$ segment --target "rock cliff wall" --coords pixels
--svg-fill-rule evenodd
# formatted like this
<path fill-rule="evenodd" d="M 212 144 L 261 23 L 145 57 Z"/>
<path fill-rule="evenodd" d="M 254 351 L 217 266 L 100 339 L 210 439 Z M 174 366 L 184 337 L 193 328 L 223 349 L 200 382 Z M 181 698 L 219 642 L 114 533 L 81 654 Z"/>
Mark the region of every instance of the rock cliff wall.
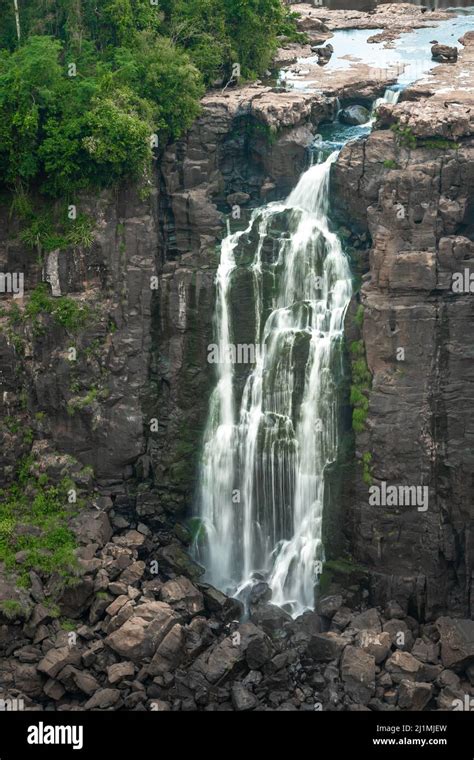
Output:
<path fill-rule="evenodd" d="M 453 292 L 453 273 L 472 271 L 474 254 L 473 162 L 474 156 L 472 92 L 463 88 L 463 76 L 472 76 L 474 50 L 471 45 L 463 51 L 459 69 L 441 65 L 424 82 L 405 91 L 401 104 L 381 107 L 377 127 L 367 140 L 346 145 L 338 160 L 332 183 L 335 208 L 354 233 L 369 233 L 372 244 L 360 296 L 364 309 L 363 336 L 368 365 L 373 377 L 366 429 L 357 435 L 356 446 L 360 459 L 365 451 L 370 453 L 373 484 L 422 485 L 429 487 L 429 509 L 369 505 L 369 485 L 362 480 L 360 468 L 354 491 L 348 497 L 349 541 L 356 559 L 372 569 L 373 601 L 396 598 L 404 602 L 406 608 L 430 618 L 445 608 L 460 615 L 472 613 L 473 595 L 472 488 L 474 424 L 469 413 L 473 392 L 472 347 L 468 325 L 472 324 L 474 304 L 471 292 Z M 353 336 L 354 327 L 348 315 L 348 334 Z"/>

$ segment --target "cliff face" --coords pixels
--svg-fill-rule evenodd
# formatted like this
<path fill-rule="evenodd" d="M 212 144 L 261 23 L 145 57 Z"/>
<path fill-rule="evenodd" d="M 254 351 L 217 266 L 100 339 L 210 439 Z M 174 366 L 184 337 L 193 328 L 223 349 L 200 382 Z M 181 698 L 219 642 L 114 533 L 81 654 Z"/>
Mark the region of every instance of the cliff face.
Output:
<path fill-rule="evenodd" d="M 372 598 L 377 603 L 395 597 L 409 608 L 429 618 L 446 608 L 459 615 L 468 615 L 473 603 L 472 482 L 474 425 L 468 412 L 473 395 L 472 342 L 467 335 L 473 316 L 472 292 L 453 291 L 453 274 L 472 270 L 474 263 L 474 210 L 472 205 L 474 144 L 473 138 L 472 93 L 463 87 L 462 75 L 472 76 L 474 50 L 471 45 L 462 53 L 459 69 L 440 65 L 426 81 L 404 92 L 401 104 L 381 108 L 376 130 L 364 141 L 344 147 L 335 168 L 332 187 L 336 208 L 347 224 L 348 218 L 355 233 L 368 232 L 372 241 L 370 261 L 359 296 L 364 308 L 363 336 L 368 365 L 373 377 L 366 429 L 355 437 L 359 456 L 369 451 L 374 485 L 429 486 L 429 502 L 426 511 L 400 506 L 370 506 L 368 484 L 358 477 L 353 493 L 349 497 L 349 540 L 356 558 L 372 570 Z M 348 335 L 355 331 L 348 317 Z"/>
<path fill-rule="evenodd" d="M 148 380 L 152 303 L 151 277 L 156 275 L 158 264 L 157 196 L 154 191 L 144 203 L 135 189 L 127 188 L 95 198 L 83 198 L 78 205 L 80 212 L 89 214 L 95 222 L 94 239 L 90 247 L 79 246 L 45 254 L 43 268 L 39 265 L 36 253 L 21 242 L 18 226 L 6 207 L 2 207 L 2 271 L 22 271 L 25 276 L 25 304 L 43 278 L 49 280 L 54 298 L 68 297 L 78 309 L 88 308 L 90 314 L 84 324 L 66 327 L 42 310 L 16 325 L 6 314 L 2 318 L 2 355 L 5 368 L 3 378 L 4 402 L 9 416 L 18 415 L 24 424 L 32 425 L 37 450 L 51 448 L 74 457 L 94 471 L 99 487 L 117 486 L 132 476 L 132 465 L 145 449 L 141 402 Z M 17 432 L 3 428 L 3 483 L 11 477 L 18 460 L 29 449 L 21 442 L 24 431 L 21 426 Z"/>
<path fill-rule="evenodd" d="M 468 617 L 474 610 L 472 514 L 474 423 L 469 415 L 474 396 L 473 351 L 468 329 L 473 317 L 472 292 L 453 291 L 453 274 L 473 271 L 474 106 L 462 76 L 472 76 L 474 46 L 467 46 L 456 67 L 439 66 L 432 77 L 405 91 L 400 104 L 382 106 L 374 133 L 343 148 L 332 175 L 333 208 L 364 280 L 345 321 L 347 344 L 362 339 L 372 379 L 365 429 L 355 435 L 355 466 L 346 463 L 353 436 L 329 478 L 334 505 L 325 518 L 329 559 L 340 559 L 344 549 L 359 563 L 331 562 L 317 611 L 292 622 L 286 612 L 269 604 L 266 584 L 257 584 L 250 599 L 250 622 L 234 625 L 242 606 L 199 580 L 203 571 L 187 554 L 192 539 L 184 520 L 190 513 L 213 372 L 206 356 L 213 340 L 214 282 L 226 213 L 233 231 L 244 227 L 253 207 L 286 195 L 308 163 L 308 146 L 321 123 L 331 119 L 339 106 L 375 100 L 389 84 L 362 62 L 326 77 L 318 65 L 302 76 L 320 82 L 317 92 L 285 91 L 261 83 L 206 96 L 200 117 L 183 140 L 165 149 L 148 188 L 128 187 L 79 200 L 77 209 L 95 219 L 92 243 L 50 252 L 43 267 L 22 240 L 17 222 L 6 206 L 0 211 L 0 271 L 24 272 L 26 293 L 20 309 L 32 303 L 37 284 L 48 277 L 55 304 L 68 297 L 63 315 L 88 307 L 86 320 L 63 319 L 43 308 L 21 320 L 10 313 L 12 300 L 0 317 L 0 376 L 4 415 L 0 429 L 2 487 L 14 481 L 18 465 L 28 457 L 30 471 L 55 483 L 66 477 L 75 484 L 81 504 L 71 521 L 76 536 L 78 564 L 73 580 L 32 569 L 27 591 L 0 569 L 0 684 L 5 693 L 24 694 L 29 705 L 85 709 L 290 709 L 313 710 L 316 700 L 331 709 L 387 709 L 399 700 L 400 709 L 414 709 L 410 686 L 414 668 L 425 690 L 422 707 L 447 709 L 470 688 L 458 675 L 474 658 L 472 622 L 435 619 L 442 613 Z M 369 483 L 429 488 L 427 508 L 370 504 Z M 400 15 L 402 26 L 420 24 L 417 10 L 403 6 L 404 12 L 331 16 L 333 25 L 385 28 L 383 19 Z M 244 270 L 232 302 L 244 343 L 254 315 Z M 325 9 L 307 9 L 302 23 L 313 41 L 329 37 Z M 77 641 L 73 648 L 57 616 L 77 622 Z M 451 682 L 437 679 L 442 670 L 452 667 Z M 356 314 L 359 301 L 365 310 L 362 326 Z"/>

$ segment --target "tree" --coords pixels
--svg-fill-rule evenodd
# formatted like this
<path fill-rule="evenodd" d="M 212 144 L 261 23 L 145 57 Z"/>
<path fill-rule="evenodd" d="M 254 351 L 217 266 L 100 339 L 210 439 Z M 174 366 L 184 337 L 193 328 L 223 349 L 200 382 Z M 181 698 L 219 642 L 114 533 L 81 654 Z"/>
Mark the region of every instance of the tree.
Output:
<path fill-rule="evenodd" d="M 18 42 L 20 44 L 21 36 L 20 18 L 19 11 L 18 0 L 13 0 L 14 6 L 15 19 Z"/>

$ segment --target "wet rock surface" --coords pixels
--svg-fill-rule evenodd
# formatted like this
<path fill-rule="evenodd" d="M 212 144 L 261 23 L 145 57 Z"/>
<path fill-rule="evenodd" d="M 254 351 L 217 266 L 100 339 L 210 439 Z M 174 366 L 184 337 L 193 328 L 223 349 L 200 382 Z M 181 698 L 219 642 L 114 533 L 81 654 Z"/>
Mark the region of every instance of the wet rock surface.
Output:
<path fill-rule="evenodd" d="M 357 452 L 371 451 L 373 480 L 428 484 L 432 497 L 426 514 L 410 511 L 384 513 L 368 505 L 367 486 L 359 477 L 347 496 L 349 542 L 363 567 L 335 571 L 316 611 L 295 620 L 272 603 L 264 583 L 254 587 L 248 608 L 203 581 L 203 568 L 189 556 L 192 538 L 186 524 L 196 480 L 196 464 L 213 376 L 206 355 L 211 342 L 216 248 L 225 231 L 223 217 L 236 207 L 242 226 L 254 206 L 285 195 L 307 164 L 307 149 L 319 125 L 335 117 L 339 101 L 373 100 L 386 89 L 375 71 L 362 62 L 332 76 L 315 62 L 310 77 L 318 85 L 311 92 L 288 91 L 260 83 L 206 95 L 201 116 L 181 142 L 167 147 L 147 192 L 128 187 L 81 201 L 97 222 L 93 248 L 53 252 L 48 268 L 57 270 L 59 292 L 93 308 L 97 318 L 75 338 L 49 320 L 43 333 L 27 326 L 21 336 L 23 349 L 6 328 L 0 335 L 2 393 L 8 415 L 20 419 L 19 431 L 2 426 L 2 486 L 12 481 L 18 461 L 31 452 L 40 475 L 74 480 L 83 505 L 70 523 L 79 543 L 77 573 L 70 583 L 31 571 L 28 589 L 20 588 L 0 567 L 0 689 L 4 697 L 23 697 L 29 710 L 157 710 L 161 711 L 352 710 L 361 705 L 370 710 L 452 709 L 473 691 L 471 483 L 474 430 L 464 407 L 473 394 L 472 359 L 465 328 L 472 315 L 472 295 L 452 296 L 452 272 L 474 264 L 472 204 L 474 108 L 462 75 L 473 68 L 472 36 L 466 35 L 457 65 L 446 64 L 406 91 L 400 104 L 380 108 L 376 132 L 344 149 L 333 171 L 335 206 L 358 239 L 371 244 L 361 296 L 365 311 L 362 331 L 373 381 L 366 431 L 357 436 Z M 301 24 L 311 43 L 278 52 L 279 60 L 289 62 L 331 39 L 332 30 L 344 28 L 382 29 L 388 43 L 402 31 L 425 23 L 414 6 L 379 7 L 373 15 L 303 6 Z M 6 209 L 1 210 L 0 253 L 3 270 L 23 267 L 33 288 L 44 276 Z M 73 370 L 66 353 L 72 341 L 79 354 Z M 30 424 L 36 438 L 31 449 L 22 432 Z M 397 347 L 405 348 L 404 364 L 393 359 Z M 159 276 L 158 290 L 150 289 L 150 278 Z M 245 303 L 245 281 L 237 296 Z M 448 16 L 433 12 L 432 21 Z"/>

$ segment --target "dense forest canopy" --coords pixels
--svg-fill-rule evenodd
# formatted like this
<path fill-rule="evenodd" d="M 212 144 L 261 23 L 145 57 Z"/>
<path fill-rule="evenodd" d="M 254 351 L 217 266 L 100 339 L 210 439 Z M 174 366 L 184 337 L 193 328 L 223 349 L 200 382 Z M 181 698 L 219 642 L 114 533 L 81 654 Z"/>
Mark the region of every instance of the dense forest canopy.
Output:
<path fill-rule="evenodd" d="M 104 186 L 123 178 L 137 178 L 145 175 L 153 150 L 149 137 L 155 133 L 161 143 L 181 136 L 199 113 L 199 101 L 206 88 L 229 79 L 234 62 L 240 64 L 242 79 L 252 79 L 267 69 L 280 36 L 297 37 L 293 15 L 277 0 L 0 0 L 0 176 L 3 186 L 22 196 L 32 187 L 52 197 L 69 196 L 73 191 L 93 186 Z"/>

